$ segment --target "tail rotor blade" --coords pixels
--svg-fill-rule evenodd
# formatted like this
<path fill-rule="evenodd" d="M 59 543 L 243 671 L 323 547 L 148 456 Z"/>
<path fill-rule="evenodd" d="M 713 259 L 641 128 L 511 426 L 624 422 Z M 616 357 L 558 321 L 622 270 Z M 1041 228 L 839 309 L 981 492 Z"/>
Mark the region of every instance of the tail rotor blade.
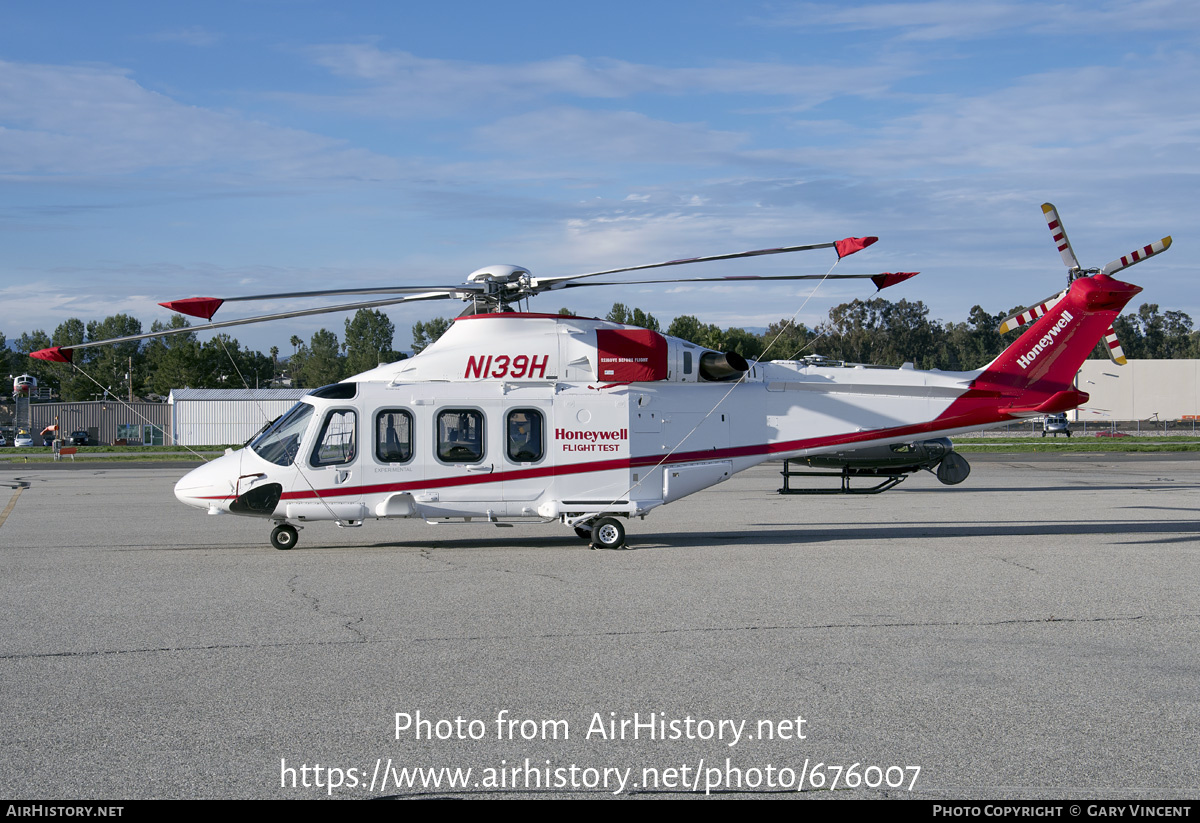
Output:
<path fill-rule="evenodd" d="M 1172 238 L 1168 236 L 1121 257 L 1107 264 L 1101 269 L 1101 273 L 1108 275 L 1129 267 L 1148 258 L 1166 251 L 1172 245 Z"/>
<path fill-rule="evenodd" d="M 1042 316 L 1061 300 L 1066 294 L 1066 290 L 1050 297 L 1041 302 L 1011 316 L 1004 320 L 997 329 L 998 333 L 1003 334 L 1031 323 Z"/>
<path fill-rule="evenodd" d="M 1117 336 L 1113 327 L 1111 325 L 1107 330 L 1104 340 L 1111 361 L 1118 366 L 1123 366 L 1127 364 L 1127 360 Z"/>
<path fill-rule="evenodd" d="M 1042 209 L 1049 228 L 1064 263 L 1070 270 L 1076 270 L 1081 268 L 1075 255 L 1055 207 L 1050 203 L 1043 203 Z"/>

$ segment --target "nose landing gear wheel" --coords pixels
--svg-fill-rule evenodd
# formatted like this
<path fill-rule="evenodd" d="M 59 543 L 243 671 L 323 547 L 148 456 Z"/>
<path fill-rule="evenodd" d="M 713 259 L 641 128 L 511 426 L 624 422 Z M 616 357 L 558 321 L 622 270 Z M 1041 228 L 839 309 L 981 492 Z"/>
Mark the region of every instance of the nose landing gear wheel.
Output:
<path fill-rule="evenodd" d="M 285 524 L 277 526 L 272 530 L 270 538 L 272 545 L 279 550 L 288 550 L 294 547 L 298 540 L 298 532 L 294 527 Z"/>
<path fill-rule="evenodd" d="M 625 536 L 625 530 L 622 524 L 617 519 L 610 517 L 602 517 L 593 524 L 591 534 L 591 546 L 606 549 L 618 549 L 624 546 Z"/>

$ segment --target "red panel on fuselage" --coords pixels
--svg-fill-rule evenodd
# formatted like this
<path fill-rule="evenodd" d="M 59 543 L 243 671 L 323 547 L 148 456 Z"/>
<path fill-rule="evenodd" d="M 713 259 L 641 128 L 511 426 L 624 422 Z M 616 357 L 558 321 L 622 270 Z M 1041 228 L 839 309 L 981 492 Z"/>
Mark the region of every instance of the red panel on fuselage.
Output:
<path fill-rule="evenodd" d="M 643 329 L 597 329 L 598 370 L 600 380 L 611 382 L 635 382 L 664 380 L 667 376 L 667 360 L 668 346 L 665 338 L 656 332 Z"/>

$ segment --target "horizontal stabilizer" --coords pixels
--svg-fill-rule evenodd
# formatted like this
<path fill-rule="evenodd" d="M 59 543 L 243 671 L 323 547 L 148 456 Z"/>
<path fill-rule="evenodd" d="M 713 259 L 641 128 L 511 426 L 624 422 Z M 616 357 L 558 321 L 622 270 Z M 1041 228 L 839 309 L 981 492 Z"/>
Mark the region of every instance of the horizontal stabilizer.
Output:
<path fill-rule="evenodd" d="M 1090 398 L 1089 394 L 1076 390 L 1063 390 L 1052 395 L 1043 402 L 1033 407 L 1016 407 L 1005 410 L 1009 414 L 1016 416 L 1037 416 L 1060 413 L 1074 409 L 1087 402 Z"/>

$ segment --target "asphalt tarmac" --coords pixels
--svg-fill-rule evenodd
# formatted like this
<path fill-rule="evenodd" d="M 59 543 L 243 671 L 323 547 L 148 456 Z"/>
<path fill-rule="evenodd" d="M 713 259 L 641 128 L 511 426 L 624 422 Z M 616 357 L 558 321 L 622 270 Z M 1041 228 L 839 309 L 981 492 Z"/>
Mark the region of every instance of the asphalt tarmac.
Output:
<path fill-rule="evenodd" d="M 1172 800 L 1200 795 L 1200 463 L 1193 456 L 1093 455 L 972 455 L 973 474 L 961 487 L 945 488 L 926 473 L 881 496 L 780 497 L 778 465 L 760 467 L 629 524 L 629 550 L 593 551 L 562 526 L 428 526 L 416 521 L 369 522 L 358 530 L 312 524 L 289 553 L 270 548 L 268 522 L 187 510 L 171 494 L 181 470 L 156 466 L 6 466 L 0 469 L 0 691 L 0 797 L 49 799 L 699 796 L 841 798 Z"/>

